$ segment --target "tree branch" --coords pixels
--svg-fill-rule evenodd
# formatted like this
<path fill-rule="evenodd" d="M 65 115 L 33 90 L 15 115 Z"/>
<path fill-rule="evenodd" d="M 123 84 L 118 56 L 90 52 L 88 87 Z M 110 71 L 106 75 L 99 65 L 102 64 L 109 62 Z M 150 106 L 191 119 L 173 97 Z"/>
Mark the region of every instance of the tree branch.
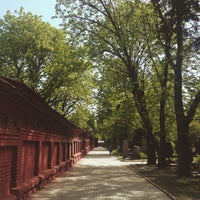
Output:
<path fill-rule="evenodd" d="M 196 110 L 199 105 L 200 101 L 200 92 L 199 90 L 195 96 L 194 100 L 192 102 L 188 111 L 187 119 L 188 123 L 189 124 L 192 120 L 195 114 Z"/>

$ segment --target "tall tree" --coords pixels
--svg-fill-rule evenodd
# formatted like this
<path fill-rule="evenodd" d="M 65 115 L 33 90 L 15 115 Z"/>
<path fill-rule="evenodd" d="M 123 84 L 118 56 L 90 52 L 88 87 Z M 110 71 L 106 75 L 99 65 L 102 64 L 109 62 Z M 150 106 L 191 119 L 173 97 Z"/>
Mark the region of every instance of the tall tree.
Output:
<path fill-rule="evenodd" d="M 84 47 L 72 47 L 67 40 L 67 35 L 65 31 L 53 27 L 49 24 L 42 21 L 41 17 L 25 12 L 22 7 L 21 9 L 13 14 L 8 11 L 6 15 L 0 20 L 0 74 L 12 78 L 22 81 L 42 96 L 50 106 L 66 117 L 75 115 L 79 108 L 87 110 L 92 103 L 91 101 L 93 93 L 94 82 L 92 77 L 91 64 L 84 55 L 85 50 Z"/>
<path fill-rule="evenodd" d="M 191 101 L 184 101 L 184 97 L 183 93 L 185 86 L 183 80 L 183 74 L 187 73 L 186 69 L 190 69 L 191 62 L 186 62 L 185 58 L 187 57 L 185 53 L 189 50 L 193 51 L 194 45 L 198 39 L 199 35 L 195 33 L 198 29 L 198 23 L 196 23 L 199 19 L 200 6 L 198 0 L 176 0 L 178 1 L 166 0 L 161 1 L 155 0 L 151 0 L 154 6 L 155 10 L 160 18 L 163 29 L 159 31 L 161 31 L 162 36 L 166 39 L 168 38 L 170 33 L 172 33 L 170 37 L 174 37 L 175 41 L 174 42 L 173 48 L 171 47 L 167 51 L 167 44 L 165 43 L 164 49 L 166 58 L 172 67 L 174 71 L 174 105 L 176 118 L 177 130 L 177 147 L 179 158 L 179 165 L 178 174 L 181 176 L 187 176 L 190 174 L 191 154 L 191 148 L 189 140 L 189 133 L 188 135 L 189 126 L 194 116 L 200 101 L 200 91 L 197 90 L 194 96 Z"/>
<path fill-rule="evenodd" d="M 99 56 L 116 57 L 120 59 L 122 64 L 126 70 L 131 82 L 132 87 L 131 90 L 134 97 L 136 106 L 146 132 L 147 144 L 148 164 L 155 164 L 156 160 L 154 138 L 152 130 L 152 124 L 148 110 L 145 95 L 144 77 L 146 64 L 147 52 L 146 41 L 145 43 L 144 38 L 140 37 L 142 32 L 141 26 L 140 15 L 141 13 L 138 8 L 143 4 L 138 1 L 135 2 L 129 1 L 125 3 L 122 1 L 106 1 L 102 0 L 98 1 L 95 0 L 91 1 L 64 1 L 60 0 L 57 5 L 57 13 L 63 18 L 67 28 L 69 28 L 73 37 L 79 38 L 79 42 L 86 43 L 90 46 L 93 53 L 92 56 L 95 57 Z M 146 11 L 148 11 L 148 7 L 146 7 Z M 73 42 L 77 42 L 74 39 Z"/>
<path fill-rule="evenodd" d="M 65 44 L 65 33 L 62 31 L 50 26 L 50 24 L 43 22 L 39 16 L 33 15 L 30 13 L 25 13 L 22 7 L 21 9 L 13 14 L 8 11 L 4 18 L 0 20 L 0 43 L 1 47 L 0 54 L 0 62 L 1 74 L 6 75 L 24 82 L 30 86 L 33 89 L 37 91 L 41 86 L 43 79 L 45 75 L 44 68 L 49 65 L 52 65 L 53 61 L 55 64 L 55 53 L 54 49 L 58 50 L 62 48 Z"/>
<path fill-rule="evenodd" d="M 167 108 L 169 114 L 169 99 L 172 88 L 171 80 L 173 75 L 169 62 L 164 55 L 169 55 L 170 49 L 173 41 L 171 32 L 166 33 L 167 37 L 162 38 L 160 34 L 160 29 L 164 29 L 160 25 L 160 21 L 158 17 L 154 14 L 152 9 L 150 13 L 143 12 L 143 24 L 142 24 L 144 32 L 144 37 L 146 41 L 148 48 L 148 54 L 151 61 L 151 70 L 149 70 L 148 77 L 149 82 L 147 87 L 151 90 L 155 91 L 151 95 L 151 101 L 154 100 L 154 104 L 159 106 L 152 106 L 155 111 L 151 112 L 151 117 L 153 112 L 153 118 L 157 117 L 156 121 L 160 121 L 157 124 L 157 128 L 153 127 L 155 132 L 159 133 L 158 138 L 157 146 L 158 160 L 158 164 L 159 168 L 164 168 L 167 166 L 165 149 L 167 136 L 167 119 L 168 121 Z M 149 13 L 150 17 L 145 16 Z M 161 47 L 165 46 L 164 51 Z"/>

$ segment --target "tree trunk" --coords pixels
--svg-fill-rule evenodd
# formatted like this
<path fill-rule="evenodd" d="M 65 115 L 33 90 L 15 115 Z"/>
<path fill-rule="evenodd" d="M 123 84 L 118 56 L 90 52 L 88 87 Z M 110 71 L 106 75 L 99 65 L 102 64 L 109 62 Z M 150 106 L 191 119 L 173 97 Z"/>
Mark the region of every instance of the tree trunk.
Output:
<path fill-rule="evenodd" d="M 144 127 L 146 132 L 147 148 L 147 155 L 148 159 L 147 163 L 148 165 L 152 165 L 156 164 L 156 160 L 155 145 L 155 140 L 152 131 L 152 126 L 148 111 L 146 108 L 146 102 L 144 96 L 144 91 L 138 90 L 132 93 L 136 94 L 134 95 L 136 98 L 136 106 L 139 114 L 141 118 L 143 123 L 143 127 Z"/>
<path fill-rule="evenodd" d="M 161 82 L 162 90 L 160 102 L 160 144 L 158 148 L 158 166 L 161 170 L 162 169 L 166 168 L 167 165 L 166 160 L 165 148 L 166 138 L 166 124 L 165 109 L 166 101 L 165 97 L 167 81 L 168 67 L 166 64 L 165 69 L 166 73 L 164 73 L 164 76 L 162 84 Z"/>
<path fill-rule="evenodd" d="M 178 162 L 178 176 L 190 176 L 191 167 L 192 155 L 191 150 L 191 146 L 188 134 L 188 126 L 186 122 L 186 124 L 182 123 L 178 129 L 178 137 L 177 144 Z"/>
<path fill-rule="evenodd" d="M 181 176 L 188 176 L 190 175 L 191 155 L 191 151 L 189 139 L 189 122 L 185 116 L 184 114 L 184 110 L 182 92 L 182 73 L 183 51 L 183 29 L 182 25 L 183 19 L 183 12 L 179 6 L 181 5 L 177 4 L 176 7 L 176 23 L 177 21 L 176 27 L 177 51 L 176 64 L 174 67 L 174 73 L 175 77 L 174 84 L 174 104 L 176 117 L 177 131 L 177 140 L 178 162 L 178 175 Z"/>
<path fill-rule="evenodd" d="M 166 139 L 165 134 L 161 132 L 160 135 L 160 144 L 157 151 L 158 155 L 158 165 L 159 169 L 165 169 L 167 167 L 166 156 L 165 151 L 166 153 L 165 147 Z"/>
<path fill-rule="evenodd" d="M 144 127 L 146 131 L 147 149 L 148 164 L 151 165 L 157 164 L 156 163 L 155 144 L 154 135 L 153 137 L 152 129 L 152 125 L 148 110 L 147 111 L 147 106 L 145 98 L 144 89 L 144 85 L 143 80 L 138 81 L 138 74 L 137 67 L 134 66 L 132 62 L 131 55 L 130 57 L 125 48 L 125 53 L 127 56 L 127 62 L 125 62 L 127 69 L 127 71 L 131 80 L 133 85 L 132 92 L 133 96 L 135 100 L 135 104 L 138 112 L 140 116 Z"/>
<path fill-rule="evenodd" d="M 156 144 L 154 139 L 153 134 L 151 137 L 148 131 L 147 136 L 147 158 L 148 156 L 147 164 L 150 165 L 154 165 L 156 164 L 156 160 L 155 147 Z"/>

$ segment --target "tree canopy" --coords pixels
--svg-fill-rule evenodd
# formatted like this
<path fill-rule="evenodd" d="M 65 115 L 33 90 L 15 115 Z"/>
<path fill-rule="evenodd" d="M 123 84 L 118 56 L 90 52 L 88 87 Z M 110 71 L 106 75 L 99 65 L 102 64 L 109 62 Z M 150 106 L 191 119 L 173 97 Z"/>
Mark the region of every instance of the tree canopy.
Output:
<path fill-rule="evenodd" d="M 148 164 L 155 164 L 157 152 L 159 168 L 167 167 L 165 149 L 167 141 L 172 141 L 178 153 L 179 167 L 178 172 L 180 176 L 189 175 L 191 160 L 191 144 L 198 138 L 200 93 L 199 88 L 199 40 L 199 18 L 200 6 L 198 0 L 180 0 L 176 1 L 170 0 L 158 0 L 145 1 L 139 0 L 131 1 L 112 0 L 70 1 L 58 0 L 56 7 L 57 16 L 63 19 L 63 30 L 54 28 L 49 24 L 42 21 L 40 17 L 24 12 L 23 8 L 12 15 L 9 11 L 0 22 L 0 65 L 1 75 L 8 76 L 24 82 L 30 87 L 44 97 L 50 106 L 82 128 L 96 131 L 101 139 L 111 140 L 115 144 L 119 144 L 124 139 L 131 139 L 140 134 L 146 138 L 147 148 Z"/>
<path fill-rule="evenodd" d="M 89 113 L 86 120 L 87 121 L 92 113 L 89 108 L 92 103 L 93 89 L 94 85 L 91 67 L 92 65 L 84 56 L 84 47 L 76 48 L 70 45 L 66 38 L 68 37 L 64 30 L 56 29 L 49 24 L 42 21 L 40 17 L 36 16 L 31 13 L 26 13 L 22 8 L 13 14 L 8 11 L 4 18 L 0 20 L 0 65 L 1 75 L 16 79 L 25 83 L 31 88 L 40 94 L 47 102 L 51 107 L 55 109 L 64 116 L 73 119 L 73 117 L 79 109 L 87 110 Z M 85 122 L 75 121 L 76 125 L 85 126 Z"/>
<path fill-rule="evenodd" d="M 133 98 L 132 107 L 136 109 L 140 117 L 141 126 L 146 130 L 148 163 L 153 164 L 155 160 L 155 149 L 160 156 L 161 166 L 165 166 L 163 154 L 166 139 L 170 137 L 170 131 L 177 132 L 177 149 L 185 149 L 183 153 L 179 150 L 179 175 L 187 175 L 188 171 L 190 152 L 188 127 L 195 115 L 196 110 L 199 104 L 199 97 L 198 86 L 193 86 L 192 82 L 199 82 L 197 63 L 199 34 L 198 30 L 199 10 L 199 5 L 198 1 L 173 1 L 169 0 L 157 1 L 107 1 L 103 0 L 81 1 L 59 1 L 57 4 L 57 14 L 63 18 L 63 22 L 66 28 L 75 39 L 76 44 L 83 44 L 87 46 L 91 57 L 98 65 L 100 73 L 104 67 L 109 68 L 113 78 L 112 83 L 120 86 L 124 93 L 129 92 L 133 93 Z M 114 102 L 109 100 L 112 93 L 108 92 L 106 96 L 106 101 L 102 101 L 108 109 L 102 111 L 112 116 Z M 123 84 L 119 85 L 125 80 L 128 87 L 123 89 Z M 124 72 L 127 74 L 125 79 L 120 76 L 118 75 Z M 109 82 L 110 90 L 116 91 Z M 105 95 L 109 89 L 106 87 L 103 94 Z M 118 94 L 122 103 L 124 97 Z M 118 80 L 116 81 L 113 74 L 117 74 Z M 160 141 L 157 146 L 156 137 Z M 196 87 L 198 93 L 194 93 Z M 115 100 L 117 105 L 119 100 Z"/>

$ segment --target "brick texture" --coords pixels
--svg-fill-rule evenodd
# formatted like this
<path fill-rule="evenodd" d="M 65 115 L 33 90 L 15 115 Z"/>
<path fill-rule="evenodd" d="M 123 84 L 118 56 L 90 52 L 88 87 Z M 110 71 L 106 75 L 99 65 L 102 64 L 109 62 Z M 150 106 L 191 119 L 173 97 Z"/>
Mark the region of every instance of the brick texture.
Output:
<path fill-rule="evenodd" d="M 44 185 L 60 174 L 69 167 L 71 163 L 75 163 L 82 157 L 84 152 L 91 148 L 89 142 L 84 141 L 89 139 L 82 130 L 71 123 L 49 107 L 44 101 L 44 100 L 22 83 L 9 79 L 0 76 L 0 199 L 15 199 L 20 200 L 29 198 L 30 195 L 40 189 Z"/>
<path fill-rule="evenodd" d="M 1 157 L 0 162 L 0 197 L 3 197 L 10 194 L 10 189 L 13 185 L 13 176 L 15 176 L 15 171 L 14 166 L 15 168 L 14 148 L 10 147 L 11 146 L 7 146 L 5 147 L 0 147 L 0 153 Z"/>

